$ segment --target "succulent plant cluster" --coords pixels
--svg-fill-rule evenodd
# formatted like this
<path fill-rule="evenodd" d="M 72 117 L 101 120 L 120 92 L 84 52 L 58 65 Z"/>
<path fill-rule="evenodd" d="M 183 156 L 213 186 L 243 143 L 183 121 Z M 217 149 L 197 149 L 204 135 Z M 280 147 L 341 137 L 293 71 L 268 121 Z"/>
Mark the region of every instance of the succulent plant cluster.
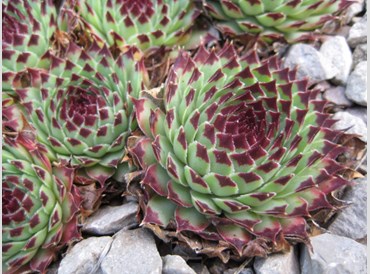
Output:
<path fill-rule="evenodd" d="M 334 209 L 331 192 L 349 184 L 340 171 L 346 168 L 335 160 L 345 150 L 336 142 L 343 133 L 330 129 L 335 122 L 324 110 L 325 102 L 316 99 L 318 91 L 307 88 L 307 80 L 296 80 L 295 70 L 283 69 L 277 56 L 261 60 L 254 49 L 240 55 L 232 42 L 212 48 L 200 40 L 194 52 L 173 48 L 182 45 L 190 38 L 197 18 L 212 15 L 227 33 L 247 32 L 252 35 L 257 34 L 267 41 L 283 36 L 290 41 L 300 39 L 310 31 L 319 27 L 335 13 L 347 5 L 350 1 L 196 1 L 68 0 L 60 7 L 51 0 L 3 1 L 3 86 L 2 91 L 3 167 L 3 272 L 9 273 L 45 272 L 49 264 L 65 246 L 80 238 L 79 225 L 85 197 L 79 192 L 81 182 L 95 184 L 102 193 L 108 183 L 140 181 L 140 196 L 143 214 L 142 226 L 156 226 L 181 240 L 181 235 L 191 235 L 222 246 L 236 257 L 257 256 L 285 249 L 295 242 L 309 243 L 309 221 L 314 213 L 322 209 Z M 146 65 L 149 51 L 159 48 L 173 52 L 166 71 L 166 81 L 152 90 L 147 90 L 152 80 Z M 129 176 L 133 169 L 144 177 Z"/>

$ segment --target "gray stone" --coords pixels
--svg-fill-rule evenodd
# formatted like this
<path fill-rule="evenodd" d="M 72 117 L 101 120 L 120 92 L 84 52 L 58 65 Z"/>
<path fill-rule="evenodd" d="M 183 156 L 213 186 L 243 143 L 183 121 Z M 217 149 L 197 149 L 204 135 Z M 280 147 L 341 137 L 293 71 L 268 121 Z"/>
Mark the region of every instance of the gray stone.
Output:
<path fill-rule="evenodd" d="M 340 106 L 349 107 L 353 105 L 353 102 L 349 100 L 348 99 L 345 95 L 345 88 L 342 86 L 335 86 L 337 87 L 332 87 L 328 89 L 324 92 L 323 97 L 324 99 L 335 104 L 336 105 Z"/>
<path fill-rule="evenodd" d="M 357 184 L 349 189 L 344 195 L 341 199 L 347 201 L 351 201 L 353 203 L 341 211 L 338 215 L 333 223 L 329 226 L 329 230 L 334 234 L 347 237 L 356 240 L 360 240 L 366 237 L 367 233 L 367 178 L 355 180 Z"/>
<path fill-rule="evenodd" d="M 361 19 L 352 26 L 348 36 L 347 41 L 350 47 L 354 48 L 359 44 L 366 43 L 367 39 L 367 14 L 365 14 Z"/>
<path fill-rule="evenodd" d="M 347 133 L 357 134 L 359 135 L 361 140 L 365 142 L 367 142 L 367 127 L 365 123 L 359 118 L 349 113 L 344 111 L 339 111 L 341 112 L 338 112 L 333 115 L 333 119 L 339 120 L 334 124 L 333 128 L 339 130 L 346 130 Z"/>
<path fill-rule="evenodd" d="M 355 117 L 359 118 L 364 121 L 364 122 L 367 126 L 367 108 L 363 107 L 354 107 L 350 108 L 347 108 L 346 111 L 352 115 L 357 116 Z"/>
<path fill-rule="evenodd" d="M 234 268 L 226 270 L 223 274 L 236 274 L 234 273 L 243 274 L 253 274 L 255 273 L 252 268 L 245 268 L 241 270 L 238 269 L 240 268 Z"/>
<path fill-rule="evenodd" d="M 108 252 L 112 242 L 112 238 L 106 236 L 104 237 L 91 237 L 83 240 L 75 245 L 67 254 L 62 260 L 59 266 L 58 270 L 58 274 L 86 274 L 95 273 L 96 270 L 99 269 L 99 265 L 101 260 L 106 254 Z"/>
<path fill-rule="evenodd" d="M 157 249 L 153 236 L 148 230 L 141 228 L 140 229 L 130 230 L 122 230 L 115 234 L 114 239 L 109 252 L 103 260 L 101 264 L 101 272 L 104 274 L 160 274 L 162 273 L 162 261 Z"/>
<path fill-rule="evenodd" d="M 163 257 L 162 256 L 163 263 L 163 267 L 162 274 L 196 274 L 196 273 L 185 261 L 181 256 L 175 255 L 167 255 Z"/>
<path fill-rule="evenodd" d="M 296 253 L 292 247 L 289 253 L 278 253 L 270 255 L 264 259 L 260 257 L 256 258 L 253 267 L 256 274 L 287 274 L 285 273 L 294 274 L 299 274 L 300 272 L 299 268 L 299 264 Z"/>
<path fill-rule="evenodd" d="M 338 72 L 336 68 L 318 51 L 313 47 L 309 45 L 303 44 L 296 44 L 291 47 L 286 56 L 284 62 L 284 67 L 288 67 L 292 69 L 297 68 L 297 78 L 302 79 L 308 77 L 311 84 L 317 83 L 324 80 L 333 78 Z"/>
<path fill-rule="evenodd" d="M 365 246 L 351 239 L 344 237 L 326 233 L 310 238 L 313 249 L 313 253 L 310 252 L 308 246 L 303 246 L 300 258 L 301 270 L 301 274 L 325 273 L 330 274 L 367 274 L 367 263 L 366 252 L 367 250 Z"/>
<path fill-rule="evenodd" d="M 320 53 L 336 68 L 337 72 L 333 78 L 333 82 L 340 84 L 344 84 L 346 83 L 351 70 L 352 62 L 352 54 L 350 49 L 347 43 L 345 38 L 341 36 L 332 36 L 327 39 L 322 45 L 320 49 Z M 340 56 L 340 58 L 337 57 Z"/>
<path fill-rule="evenodd" d="M 357 45 L 353 53 L 353 57 L 352 55 L 353 61 L 352 68 L 355 68 L 359 63 L 363 61 L 367 61 L 367 43 L 363 44 Z"/>
<path fill-rule="evenodd" d="M 134 202 L 129 203 L 118 206 L 106 206 L 101 208 L 91 216 L 87 219 L 81 231 L 96 235 L 111 235 L 120 230 L 124 228 L 128 228 L 138 224 L 135 216 L 138 209 L 138 204 Z"/>
<path fill-rule="evenodd" d="M 350 75 L 348 79 L 345 93 L 348 99 L 360 105 L 367 106 L 367 61 L 363 61 L 358 64 L 354 70 Z"/>

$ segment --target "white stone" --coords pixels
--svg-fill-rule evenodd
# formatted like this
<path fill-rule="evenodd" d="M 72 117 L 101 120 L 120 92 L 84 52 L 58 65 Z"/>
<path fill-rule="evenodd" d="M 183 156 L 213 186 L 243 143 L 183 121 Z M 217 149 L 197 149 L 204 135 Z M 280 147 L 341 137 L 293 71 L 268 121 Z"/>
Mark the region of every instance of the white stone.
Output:
<path fill-rule="evenodd" d="M 143 228 L 132 230 L 122 230 L 115 234 L 114 239 L 109 252 L 103 260 L 101 264 L 101 273 L 104 274 L 162 274 L 162 261 L 157 249 L 153 236 L 149 231 Z"/>
<path fill-rule="evenodd" d="M 90 274 L 99 269 L 100 261 L 106 254 L 109 250 L 112 242 L 112 238 L 107 236 L 102 237 L 91 237 L 83 240 L 75 245 L 67 254 L 62 260 L 59 266 L 58 270 L 58 274 Z"/>
<path fill-rule="evenodd" d="M 352 204 L 342 210 L 338 215 L 333 223 L 329 226 L 329 230 L 334 234 L 347 237 L 356 240 L 360 240 L 365 238 L 367 234 L 367 182 L 366 178 L 355 181 L 356 185 L 350 188 L 344 195 L 341 199 L 347 201 L 352 202 Z"/>
<path fill-rule="evenodd" d="M 83 226 L 82 231 L 90 234 L 97 235 L 110 235 L 126 227 L 130 227 L 138 224 L 135 216 L 137 212 L 138 208 L 138 204 L 134 202 L 130 202 L 119 206 L 106 206 L 101 208 L 96 212 L 88 218 Z"/>
<path fill-rule="evenodd" d="M 351 133 L 359 135 L 361 140 L 362 140 L 367 143 L 367 127 L 366 125 L 361 118 L 359 118 L 349 113 L 344 111 L 339 111 L 341 112 L 338 112 L 333 115 L 333 119 L 339 120 L 334 124 L 333 128 L 339 130 L 346 130 L 347 133 Z"/>
<path fill-rule="evenodd" d="M 303 44 L 296 44 L 291 47 L 286 56 L 283 65 L 292 69 L 297 68 L 297 78 L 302 79 L 308 77 L 309 83 L 314 84 L 324 80 L 330 79 L 334 77 L 339 71 L 318 51 L 313 47 L 309 45 Z"/>
<path fill-rule="evenodd" d="M 354 70 L 350 75 L 348 79 L 345 93 L 347 98 L 356 103 L 363 106 L 367 106 L 367 61 L 363 61 L 358 64 Z"/>
<path fill-rule="evenodd" d="M 181 256 L 175 255 L 167 255 L 162 258 L 163 262 L 163 267 L 162 274 L 196 274 L 196 273 L 185 261 Z"/>
<path fill-rule="evenodd" d="M 325 41 L 322 45 L 320 49 L 320 53 L 336 68 L 337 72 L 333 79 L 334 82 L 340 84 L 344 84 L 346 83 L 351 70 L 352 62 L 352 54 L 350 49 L 347 43 L 345 38 L 341 36 L 332 36 Z"/>
<path fill-rule="evenodd" d="M 331 87 L 326 90 L 323 95 L 323 98 L 328 101 L 333 103 L 339 106 L 349 107 L 353 105 L 353 102 L 348 99 L 345 95 L 345 87 L 341 86 L 337 86 L 335 87 Z"/>
<path fill-rule="evenodd" d="M 291 248 L 290 252 L 286 253 L 279 253 L 270 255 L 266 258 L 256 257 L 253 267 L 256 273 L 257 274 L 300 274 L 299 264 L 296 252 L 295 253 L 294 248 Z"/>
<path fill-rule="evenodd" d="M 367 108 L 365 107 L 358 107 L 360 106 L 356 107 L 347 108 L 346 111 L 347 112 L 356 117 L 359 118 L 367 125 Z"/>
<path fill-rule="evenodd" d="M 360 20 L 351 27 L 347 40 L 348 43 L 350 47 L 355 48 L 358 44 L 365 43 L 366 43 L 367 39 L 367 14 L 365 14 Z"/>
<path fill-rule="evenodd" d="M 353 59 L 352 68 L 354 68 L 362 61 L 367 61 L 367 43 L 363 43 L 365 44 L 360 44 L 357 46 L 356 47 L 353 53 Z"/>
<path fill-rule="evenodd" d="M 313 253 L 309 251 L 308 246 L 303 246 L 300 259 L 301 269 L 301 274 L 318 274 L 325 273 L 332 274 L 336 273 L 341 274 L 367 274 L 367 250 L 365 246 L 351 239 L 344 237 L 326 233 L 310 238 L 313 249 Z"/>

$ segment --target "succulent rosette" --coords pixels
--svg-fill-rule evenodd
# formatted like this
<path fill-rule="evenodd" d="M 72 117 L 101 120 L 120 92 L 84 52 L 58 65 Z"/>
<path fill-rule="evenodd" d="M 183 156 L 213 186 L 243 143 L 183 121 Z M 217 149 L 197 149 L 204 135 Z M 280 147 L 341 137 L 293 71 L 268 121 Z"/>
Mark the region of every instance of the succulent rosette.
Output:
<path fill-rule="evenodd" d="M 136 123 L 133 119 L 133 105 L 129 97 L 137 97 L 140 91 L 144 89 L 145 71 L 140 51 L 134 47 L 114 58 L 106 46 L 99 47 L 97 43 L 93 43 L 88 50 L 84 50 L 70 42 L 63 59 L 50 55 L 50 68 L 47 72 L 42 70 L 28 69 L 27 74 L 30 81 L 30 87 L 15 89 L 26 116 L 37 132 L 37 140 L 47 146 L 49 150 L 56 154 L 58 161 L 66 161 L 74 167 L 86 168 L 88 175 L 104 184 L 105 180 L 112 175 L 125 154 L 125 147 L 126 138 L 131 131 L 136 128 Z"/>
<path fill-rule="evenodd" d="M 80 237 L 77 228 L 77 214 L 80 203 L 79 195 L 73 185 L 74 170 L 63 166 L 53 167 L 49 158 L 51 154 L 41 145 L 26 137 L 20 135 L 16 138 L 4 137 L 2 153 L 2 270 L 6 273 L 28 273 L 33 271 L 44 272 L 46 268 L 51 262 L 59 249 L 69 242 Z"/>
<path fill-rule="evenodd" d="M 154 47 L 180 45 L 185 43 L 190 35 L 190 29 L 195 19 L 200 13 L 192 1 L 184 0 L 154 0 L 156 1 L 144 0 L 139 1 L 133 0 L 110 0 L 106 1 L 100 0 L 87 0 L 79 1 L 70 1 L 70 7 L 75 7 L 78 15 L 90 32 L 94 35 L 97 40 L 105 41 L 110 46 L 122 47 L 126 45 L 135 45 L 142 50 Z"/>
<path fill-rule="evenodd" d="M 308 243 L 307 220 L 311 219 L 312 212 L 334 208 L 328 198 L 333 191 L 349 183 L 337 173 L 344 168 L 334 160 L 344 149 L 334 142 L 341 133 L 329 128 L 335 121 L 323 112 L 324 102 L 315 99 L 319 91 L 307 89 L 307 80 L 295 80 L 295 72 L 281 67 L 276 57 L 260 62 L 254 52 L 239 58 L 231 45 L 227 45 L 218 52 L 201 47 L 192 59 L 187 52 L 182 52 L 171 69 L 164 87 L 163 106 L 147 98 L 135 100 L 136 117 L 145 136 L 132 146 L 131 152 L 146 172 L 142 182 L 146 191 L 143 223 L 161 227 L 165 229 L 176 229 L 176 235 L 191 232 L 207 240 L 226 243 L 236 256 L 254 256 L 285 249 L 288 243 L 298 241 Z"/>
<path fill-rule="evenodd" d="M 217 21 L 217 25 L 222 32 L 229 35 L 250 34 L 258 36 L 262 40 L 268 42 L 273 42 L 280 38 L 284 38 L 289 42 L 295 42 L 300 40 L 304 40 L 312 36 L 312 31 L 321 27 L 327 22 L 335 18 L 335 14 L 343 10 L 354 1 L 346 0 L 279 0 L 275 1 L 267 0 L 255 0 L 251 1 L 247 0 L 206 0 L 204 5 L 209 14 Z"/>

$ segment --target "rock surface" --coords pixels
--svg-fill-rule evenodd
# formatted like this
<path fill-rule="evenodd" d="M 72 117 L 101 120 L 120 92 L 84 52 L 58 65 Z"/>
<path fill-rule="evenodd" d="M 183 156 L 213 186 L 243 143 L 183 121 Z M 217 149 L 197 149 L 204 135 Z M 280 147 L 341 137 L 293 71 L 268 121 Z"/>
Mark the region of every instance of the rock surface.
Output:
<path fill-rule="evenodd" d="M 358 184 L 347 191 L 341 199 L 347 201 L 351 201 L 354 203 L 343 209 L 338 215 L 333 223 L 329 226 L 329 230 L 334 234 L 347 237 L 356 240 L 360 240 L 365 238 L 367 234 L 367 179 L 365 178 L 354 181 Z"/>
<path fill-rule="evenodd" d="M 356 116 L 356 117 L 361 119 L 366 125 L 367 123 L 367 108 L 363 107 L 350 107 L 352 108 L 347 108 L 346 111 L 352 115 Z"/>
<path fill-rule="evenodd" d="M 292 69 L 297 68 L 297 78 L 300 79 L 307 77 L 309 77 L 310 84 L 317 83 L 324 80 L 333 78 L 338 72 L 324 56 L 312 46 L 304 44 L 294 44 L 290 49 L 284 61 L 284 67 L 288 67 Z"/>
<path fill-rule="evenodd" d="M 138 224 L 135 216 L 138 209 L 138 204 L 133 202 L 129 202 L 120 206 L 108 206 L 100 208 L 99 210 L 87 219 L 81 231 L 96 235 L 110 235 L 124 228 L 130 227 Z"/>
<path fill-rule="evenodd" d="M 360 105 L 367 106 L 367 61 L 363 61 L 358 64 L 354 70 L 350 75 L 348 80 L 346 89 L 345 93 L 347 98 L 356 103 Z"/>
<path fill-rule="evenodd" d="M 367 39 L 367 14 L 365 14 L 360 20 L 351 27 L 347 41 L 350 47 L 354 48 L 359 44 L 366 43 Z"/>
<path fill-rule="evenodd" d="M 141 228 L 140 229 L 130 230 L 122 230 L 115 235 L 110 251 L 101 263 L 101 273 L 106 274 L 151 274 L 162 274 L 162 261 L 157 249 L 153 236 L 150 232 L 145 229 Z"/>
<path fill-rule="evenodd" d="M 347 81 L 352 65 L 352 54 L 350 49 L 347 43 L 345 38 L 341 36 L 332 36 L 325 41 L 322 45 L 320 49 L 320 53 L 326 58 L 337 71 L 333 79 L 334 82 L 340 84 L 345 84 Z M 340 58 L 337 57 L 340 56 Z"/>
<path fill-rule="evenodd" d="M 364 44 L 357 45 L 353 53 L 353 57 L 352 55 L 353 61 L 352 68 L 355 68 L 359 63 L 363 61 L 367 61 L 367 45 L 366 43 Z"/>
<path fill-rule="evenodd" d="M 348 99 L 345 95 L 345 88 L 342 86 L 338 86 L 334 87 L 331 87 L 324 92 L 323 97 L 325 99 L 330 102 L 334 103 L 336 105 L 340 106 L 349 107 L 353 105 L 353 102 Z"/>
<path fill-rule="evenodd" d="M 187 264 L 183 258 L 177 255 L 167 255 L 162 258 L 163 262 L 163 267 L 162 274 L 196 274 L 196 272 L 188 265 Z"/>
<path fill-rule="evenodd" d="M 300 259 L 301 267 L 301 274 L 325 273 L 352 274 L 363 274 L 367 273 L 367 250 L 365 246 L 351 239 L 327 233 L 310 238 L 313 249 L 313 253 L 310 252 L 307 246 L 303 246 Z"/>
<path fill-rule="evenodd" d="M 253 267 L 256 274 L 287 274 L 285 273 L 294 274 L 300 274 L 299 264 L 298 260 L 297 255 L 292 247 L 290 253 L 282 253 L 269 255 L 267 258 L 256 258 Z"/>
<path fill-rule="evenodd" d="M 333 115 L 333 119 L 339 120 L 334 124 L 333 128 L 338 130 L 342 130 L 349 129 L 345 131 L 348 133 L 358 134 L 359 135 L 361 140 L 365 142 L 367 142 L 367 127 L 363 120 L 347 112 L 342 111 L 338 112 Z"/>
<path fill-rule="evenodd" d="M 59 266 L 58 270 L 58 274 L 86 274 L 93 273 L 99 269 L 100 260 L 104 257 L 109 250 L 112 242 L 112 238 L 106 236 L 104 237 L 91 237 L 83 240 L 75 245 L 67 254 L 62 260 Z"/>

